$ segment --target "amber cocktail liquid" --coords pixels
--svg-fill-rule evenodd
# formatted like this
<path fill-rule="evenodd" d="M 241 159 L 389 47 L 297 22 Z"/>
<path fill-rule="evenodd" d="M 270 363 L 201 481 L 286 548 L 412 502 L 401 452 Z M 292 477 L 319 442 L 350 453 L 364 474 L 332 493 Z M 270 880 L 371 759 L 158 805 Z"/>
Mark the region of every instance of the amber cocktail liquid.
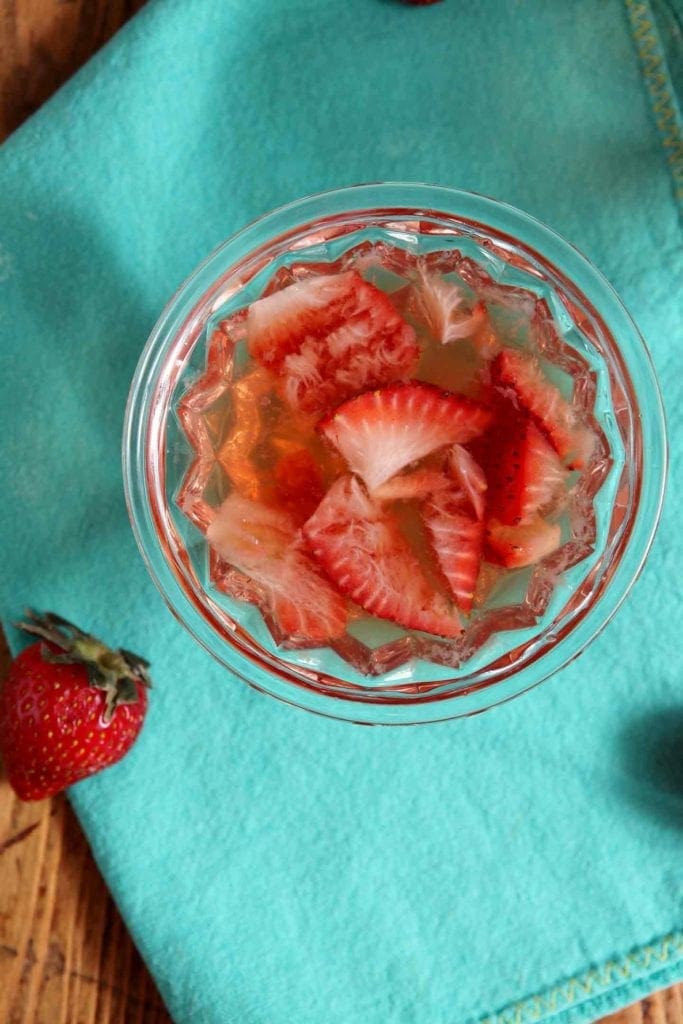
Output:
<path fill-rule="evenodd" d="M 546 302 L 525 289 L 495 282 L 478 263 L 456 251 L 415 255 L 384 243 L 363 243 L 331 263 L 295 262 L 274 272 L 258 295 L 212 325 L 207 333 L 205 366 L 175 410 L 194 455 L 176 497 L 177 505 L 205 537 L 211 584 L 216 593 L 257 605 L 276 643 L 286 648 L 331 647 L 359 671 L 376 675 L 414 655 L 439 664 L 458 666 L 495 631 L 532 626 L 543 612 L 564 571 L 587 556 L 595 539 L 594 496 L 609 468 L 608 446 L 592 412 L 595 392 L 589 366 L 580 353 L 561 340 Z"/>

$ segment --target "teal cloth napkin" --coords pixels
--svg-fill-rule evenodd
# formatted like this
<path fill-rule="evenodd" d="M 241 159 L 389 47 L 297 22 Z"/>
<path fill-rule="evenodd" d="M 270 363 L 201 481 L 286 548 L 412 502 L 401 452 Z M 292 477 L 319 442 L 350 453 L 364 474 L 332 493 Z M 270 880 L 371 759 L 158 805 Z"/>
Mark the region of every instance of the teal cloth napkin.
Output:
<path fill-rule="evenodd" d="M 449 1024 L 474 1020 L 515 1024 L 552 1017 L 585 1022 L 683 976 L 683 657 L 680 644 L 683 474 L 680 457 L 683 393 L 680 357 L 683 247 L 664 135 L 656 125 L 631 30 L 651 17 L 647 4 L 586 0 L 445 2 L 424 8 L 376 0 L 155 0 L 0 151 L 0 461 L 1 610 L 6 624 L 27 604 L 57 610 L 105 637 L 149 655 L 157 682 L 141 741 L 121 764 L 72 789 L 71 798 L 112 892 L 175 1020 L 192 1024 Z M 415 729 L 366 729 L 310 716 L 252 692 L 209 658 L 171 617 L 147 576 L 126 521 L 119 464 L 120 431 L 128 384 L 145 339 L 167 297 L 210 249 L 248 220 L 277 204 L 326 187 L 374 179 L 425 180 L 493 194 L 539 216 L 580 246 L 615 284 L 649 340 L 665 391 L 674 456 L 667 511 L 644 575 L 615 621 L 580 660 L 523 699 L 474 719 Z M 671 6 L 665 52 L 679 52 Z"/>

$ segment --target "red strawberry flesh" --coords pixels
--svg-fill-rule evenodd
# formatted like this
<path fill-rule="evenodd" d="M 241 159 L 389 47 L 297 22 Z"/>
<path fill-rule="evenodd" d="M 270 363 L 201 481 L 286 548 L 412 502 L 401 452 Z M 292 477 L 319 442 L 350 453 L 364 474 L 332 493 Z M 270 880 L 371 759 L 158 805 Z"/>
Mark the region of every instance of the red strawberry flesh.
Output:
<path fill-rule="evenodd" d="M 423 468 L 393 477 L 374 491 L 373 496 L 376 500 L 387 501 L 425 500 L 432 494 L 448 489 L 452 489 L 452 483 L 446 475 L 438 470 Z"/>
<path fill-rule="evenodd" d="M 477 519 L 482 519 L 484 514 L 485 498 L 488 485 L 485 474 L 470 452 L 461 445 L 455 444 L 449 454 L 449 469 L 454 479 L 465 491 Z"/>
<path fill-rule="evenodd" d="M 547 436 L 560 457 L 572 468 L 580 468 L 586 464 L 593 449 L 595 438 L 591 431 L 579 422 L 576 411 L 570 402 L 566 400 L 557 387 L 548 380 L 536 358 L 517 349 L 505 348 L 497 356 L 493 365 L 493 378 L 498 384 L 512 389 L 520 406 L 534 419 L 538 426 Z"/>
<path fill-rule="evenodd" d="M 428 583 L 416 556 L 403 536 L 396 521 L 388 510 L 368 495 L 360 481 L 351 475 L 337 480 L 330 489 L 315 514 L 304 526 L 304 534 L 316 559 L 338 588 L 367 612 L 405 627 L 447 637 L 454 637 L 462 631 L 457 614 Z"/>
<path fill-rule="evenodd" d="M 280 393 L 292 409 L 307 413 L 318 413 L 362 390 L 406 379 L 415 368 L 419 355 L 414 330 L 399 315 L 386 294 L 366 281 L 355 270 L 335 275 L 305 279 L 254 303 L 250 308 L 247 320 L 249 352 L 280 377 Z"/>
<path fill-rule="evenodd" d="M 564 494 L 568 474 L 557 454 L 544 435 L 533 422 L 529 422 L 526 428 L 519 472 L 514 521 L 525 522 L 536 513 L 546 511 Z"/>
<path fill-rule="evenodd" d="M 348 614 L 344 599 L 330 585 L 311 560 L 301 549 L 293 522 L 287 515 L 233 493 L 221 505 L 207 531 L 207 539 L 214 551 L 236 568 L 246 573 L 261 586 L 266 596 L 269 609 L 282 632 L 295 642 L 324 643 L 342 635 L 346 628 Z"/>
<path fill-rule="evenodd" d="M 277 373 L 287 355 L 298 350 L 307 338 L 314 338 L 323 336 L 346 318 L 355 306 L 355 286 L 358 275 L 353 270 L 346 273 L 309 277 L 252 303 L 247 314 L 247 333 L 250 354 L 268 368 Z"/>
<path fill-rule="evenodd" d="M 424 507 L 424 520 L 438 564 L 460 610 L 468 614 L 472 608 L 474 594 L 481 564 L 484 533 L 484 523 L 470 514 L 462 492 L 456 491 L 442 491 L 432 497 Z"/>
<path fill-rule="evenodd" d="M 538 512 L 552 511 L 565 493 L 568 473 L 547 437 L 529 416 L 518 410 L 509 402 L 501 401 L 498 407 L 498 418 L 496 424 L 486 437 L 476 442 L 473 447 L 487 475 L 488 483 L 487 502 L 489 514 L 496 517 L 505 524 L 514 525 L 527 520 Z"/>
<path fill-rule="evenodd" d="M 350 470 L 362 477 L 371 492 L 411 463 L 448 444 L 467 442 L 482 432 L 489 424 L 492 415 L 484 407 L 466 398 L 445 392 L 429 384 L 414 382 L 406 385 L 395 385 L 360 395 L 346 402 L 319 424 L 319 429 L 344 457 Z"/>
<path fill-rule="evenodd" d="M 549 522 L 537 516 L 527 523 L 515 526 L 504 524 L 493 518 L 487 523 L 486 536 L 486 545 L 494 560 L 510 569 L 523 567 L 535 564 L 558 548 L 561 541 L 561 529 L 559 524 Z"/>

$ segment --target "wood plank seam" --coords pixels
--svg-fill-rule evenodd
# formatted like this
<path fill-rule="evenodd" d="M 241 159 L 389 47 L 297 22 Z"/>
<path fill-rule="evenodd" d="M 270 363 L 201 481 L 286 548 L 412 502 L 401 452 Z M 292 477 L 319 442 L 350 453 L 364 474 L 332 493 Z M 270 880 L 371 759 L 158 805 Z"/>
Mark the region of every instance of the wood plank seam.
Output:
<path fill-rule="evenodd" d="M 72 969 L 67 969 L 63 961 L 61 954 L 58 960 L 59 966 L 56 972 L 60 974 L 67 974 L 69 978 L 77 979 L 86 983 L 96 985 L 104 989 L 109 989 L 118 995 L 126 994 L 126 989 L 114 983 L 103 981 L 101 977 L 88 974 Z M 136 1006 L 140 1004 L 149 1009 L 159 1010 L 159 1003 L 148 998 L 128 993 L 127 998 L 131 1005 Z M 32 971 L 36 967 L 50 970 L 49 957 L 42 963 L 36 958 L 33 950 L 32 939 L 29 943 L 31 949 L 27 956 L 28 966 L 27 970 Z M 8 955 L 14 958 L 19 956 L 19 950 L 4 943 L 0 943 L 0 953 Z"/>

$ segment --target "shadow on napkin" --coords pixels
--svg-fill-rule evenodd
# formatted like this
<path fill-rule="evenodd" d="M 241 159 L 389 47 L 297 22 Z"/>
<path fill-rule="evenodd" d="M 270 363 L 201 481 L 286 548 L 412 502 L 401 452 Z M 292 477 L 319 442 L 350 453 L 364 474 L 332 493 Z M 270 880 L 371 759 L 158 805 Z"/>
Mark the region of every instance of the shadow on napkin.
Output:
<path fill-rule="evenodd" d="M 619 783 L 620 791 L 645 815 L 655 817 L 669 825 L 683 829 L 683 707 L 671 707 L 653 711 L 628 721 L 619 734 L 618 741 L 619 760 L 624 771 Z"/>

